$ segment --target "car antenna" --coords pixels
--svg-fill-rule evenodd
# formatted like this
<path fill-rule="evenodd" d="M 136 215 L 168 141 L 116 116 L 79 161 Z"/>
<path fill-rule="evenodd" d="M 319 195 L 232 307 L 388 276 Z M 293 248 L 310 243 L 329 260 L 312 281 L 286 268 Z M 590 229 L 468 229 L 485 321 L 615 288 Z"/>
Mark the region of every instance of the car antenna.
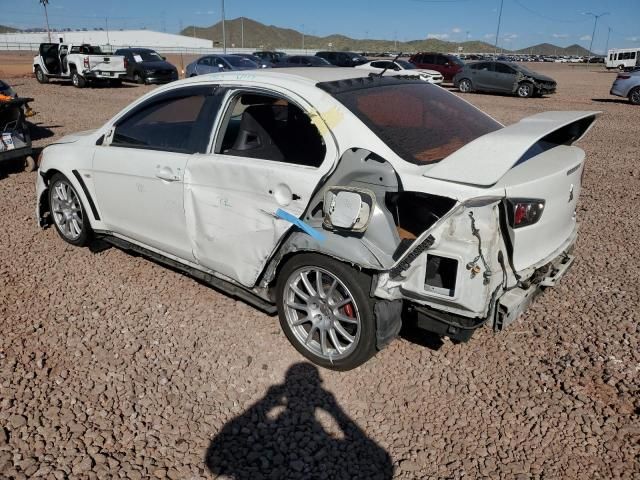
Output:
<path fill-rule="evenodd" d="M 400 52 L 394 59 L 391 63 L 394 64 L 399 59 L 402 54 L 402 52 Z M 379 75 L 380 78 L 382 78 L 382 77 L 389 67 L 390 66 L 388 66 L 383 69 L 383 70 Z"/>

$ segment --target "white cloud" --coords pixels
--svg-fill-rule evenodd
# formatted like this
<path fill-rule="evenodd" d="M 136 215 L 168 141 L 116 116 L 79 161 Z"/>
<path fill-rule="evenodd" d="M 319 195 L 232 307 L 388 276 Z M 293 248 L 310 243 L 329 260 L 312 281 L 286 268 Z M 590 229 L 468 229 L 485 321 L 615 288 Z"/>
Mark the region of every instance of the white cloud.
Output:
<path fill-rule="evenodd" d="M 591 36 L 589 35 L 585 35 L 578 38 L 582 41 L 587 41 L 591 40 Z"/>
<path fill-rule="evenodd" d="M 495 38 L 495 34 L 488 33 L 484 35 L 483 38 L 487 39 L 494 38 Z"/>
<path fill-rule="evenodd" d="M 554 38 L 560 39 L 564 39 L 569 37 L 569 34 L 565 33 L 553 33 L 552 36 Z"/>
<path fill-rule="evenodd" d="M 640 37 L 636 36 L 632 36 L 634 37 L 627 37 L 626 40 L 634 42 L 640 41 Z"/>
<path fill-rule="evenodd" d="M 453 33 L 461 33 L 462 30 L 458 27 L 454 27 L 452 30 Z"/>
<path fill-rule="evenodd" d="M 444 40 L 448 38 L 449 38 L 449 34 L 445 33 L 428 33 L 427 36 L 428 39 L 435 39 Z"/>

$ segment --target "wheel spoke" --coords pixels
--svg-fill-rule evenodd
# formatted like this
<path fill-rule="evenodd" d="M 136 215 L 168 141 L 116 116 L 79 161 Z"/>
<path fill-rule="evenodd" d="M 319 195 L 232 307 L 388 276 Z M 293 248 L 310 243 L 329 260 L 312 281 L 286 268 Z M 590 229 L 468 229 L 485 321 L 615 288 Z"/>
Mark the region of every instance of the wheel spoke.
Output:
<path fill-rule="evenodd" d="M 299 318 L 293 322 L 292 323 L 291 325 L 295 327 L 295 326 L 299 326 L 303 324 L 311 321 L 308 316 L 304 316 L 304 317 Z"/>
<path fill-rule="evenodd" d="M 319 329 L 320 335 L 320 341 L 322 353 L 326 355 L 327 353 L 327 333 L 325 329 Z"/>
<path fill-rule="evenodd" d="M 305 345 L 308 345 L 311 340 L 312 340 L 313 336 L 313 335 L 318 328 L 317 326 L 313 325 L 312 326 L 309 331 L 305 340 Z"/>
<path fill-rule="evenodd" d="M 338 352 L 340 354 L 344 352 L 344 349 L 340 343 L 338 339 L 334 328 L 329 329 L 329 337 L 334 347 Z"/>
<path fill-rule="evenodd" d="M 317 294 L 316 290 L 314 289 L 309 280 L 307 274 L 307 272 L 301 272 L 300 277 L 308 293 L 312 296 L 316 296 Z"/>
<path fill-rule="evenodd" d="M 334 309 L 338 309 L 352 302 L 352 299 L 350 298 L 346 298 L 348 299 L 345 299 L 336 304 L 331 305 Z"/>
<path fill-rule="evenodd" d="M 358 324 L 358 320 L 355 318 L 348 317 L 339 313 L 335 313 L 335 317 L 338 321 L 351 324 Z"/>
<path fill-rule="evenodd" d="M 287 306 L 296 310 L 301 310 L 306 312 L 308 309 L 307 305 L 295 303 L 296 302 L 287 301 Z"/>
<path fill-rule="evenodd" d="M 319 298 L 325 298 L 324 287 L 322 281 L 322 273 L 320 270 L 316 270 L 316 287 L 318 294 Z"/>
<path fill-rule="evenodd" d="M 348 333 L 339 323 L 335 322 L 334 325 L 335 330 L 346 340 L 350 343 L 354 343 L 355 337 Z"/>
<path fill-rule="evenodd" d="M 291 290 L 300 298 L 305 302 L 308 302 L 309 298 L 309 296 L 304 293 L 297 285 L 291 285 Z"/>
<path fill-rule="evenodd" d="M 328 290 L 326 292 L 326 298 L 330 300 L 328 301 L 331 302 L 331 297 L 333 294 L 338 283 L 338 280 L 334 278 L 332 283 Z"/>

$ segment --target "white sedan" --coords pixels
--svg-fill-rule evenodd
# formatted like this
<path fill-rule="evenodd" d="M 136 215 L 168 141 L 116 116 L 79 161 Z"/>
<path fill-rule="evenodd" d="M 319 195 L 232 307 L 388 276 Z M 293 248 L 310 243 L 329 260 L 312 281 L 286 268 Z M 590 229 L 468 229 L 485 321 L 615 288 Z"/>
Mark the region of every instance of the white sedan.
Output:
<path fill-rule="evenodd" d="M 438 85 L 442 84 L 444 79 L 441 73 L 437 71 L 428 69 L 420 69 L 410 62 L 403 60 L 397 60 L 393 61 L 387 60 L 375 60 L 355 67 L 355 68 L 371 70 L 376 73 L 381 73 L 384 71 L 386 75 L 391 75 L 400 73 L 402 74 L 415 75 L 419 76 L 422 80 Z"/>
<path fill-rule="evenodd" d="M 597 112 L 551 112 L 538 114 L 506 127 L 446 90 L 412 77 L 371 77 L 361 70 L 336 68 L 272 70 L 210 74 L 168 84 L 143 96 L 96 130 L 70 135 L 43 149 L 37 181 L 37 215 L 42 228 L 52 224 L 64 241 L 79 247 L 104 242 L 160 261 L 279 317 L 285 334 L 298 351 L 314 362 L 330 369 L 347 370 L 362 364 L 397 335 L 403 321 L 416 321 L 423 329 L 464 342 L 483 324 L 499 332 L 515 320 L 543 287 L 553 286 L 571 265 L 577 225 L 576 210 L 585 160 L 584 151 L 572 145 L 592 126 Z"/>

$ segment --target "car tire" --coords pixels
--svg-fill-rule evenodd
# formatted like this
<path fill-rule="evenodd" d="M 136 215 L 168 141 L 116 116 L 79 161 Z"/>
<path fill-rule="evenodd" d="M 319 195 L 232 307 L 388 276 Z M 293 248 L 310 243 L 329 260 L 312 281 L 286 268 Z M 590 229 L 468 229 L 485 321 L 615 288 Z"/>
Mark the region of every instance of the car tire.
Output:
<path fill-rule="evenodd" d="M 30 155 L 29 155 L 25 157 L 24 162 L 24 172 L 32 172 L 36 170 L 37 168 L 36 160 Z"/>
<path fill-rule="evenodd" d="M 356 368 L 376 354 L 376 323 L 373 311 L 373 301 L 370 297 L 371 276 L 326 256 L 315 254 L 300 254 L 291 258 L 279 271 L 276 289 L 276 299 L 281 327 L 290 342 L 303 356 L 320 366 L 334 370 L 343 371 Z"/>
<path fill-rule="evenodd" d="M 516 92 L 517 96 L 521 98 L 530 98 L 534 95 L 535 91 L 534 85 L 532 83 L 528 82 L 521 82 L 518 86 Z"/>
<path fill-rule="evenodd" d="M 49 79 L 44 73 L 40 67 L 39 66 L 35 68 L 35 75 L 36 79 L 39 83 L 44 84 L 49 83 Z"/>
<path fill-rule="evenodd" d="M 78 194 L 75 188 L 65 176 L 57 172 L 51 179 L 49 183 L 48 196 L 50 211 L 52 220 L 57 232 L 63 240 L 72 245 L 80 247 L 88 245 L 91 239 L 93 234 L 89 220 L 86 211 Z"/>
<path fill-rule="evenodd" d="M 640 105 L 640 87 L 634 87 L 629 93 L 628 97 L 631 104 L 636 105 Z"/>
<path fill-rule="evenodd" d="M 86 85 L 86 79 L 80 75 L 76 70 L 72 74 L 71 78 L 73 85 L 77 88 L 84 88 Z"/>
<path fill-rule="evenodd" d="M 472 85 L 471 80 L 464 78 L 458 82 L 458 90 L 463 93 L 470 93 L 472 90 Z"/>
<path fill-rule="evenodd" d="M 137 73 L 135 73 L 133 79 L 136 84 L 143 84 L 145 83 L 145 79 Z"/>

